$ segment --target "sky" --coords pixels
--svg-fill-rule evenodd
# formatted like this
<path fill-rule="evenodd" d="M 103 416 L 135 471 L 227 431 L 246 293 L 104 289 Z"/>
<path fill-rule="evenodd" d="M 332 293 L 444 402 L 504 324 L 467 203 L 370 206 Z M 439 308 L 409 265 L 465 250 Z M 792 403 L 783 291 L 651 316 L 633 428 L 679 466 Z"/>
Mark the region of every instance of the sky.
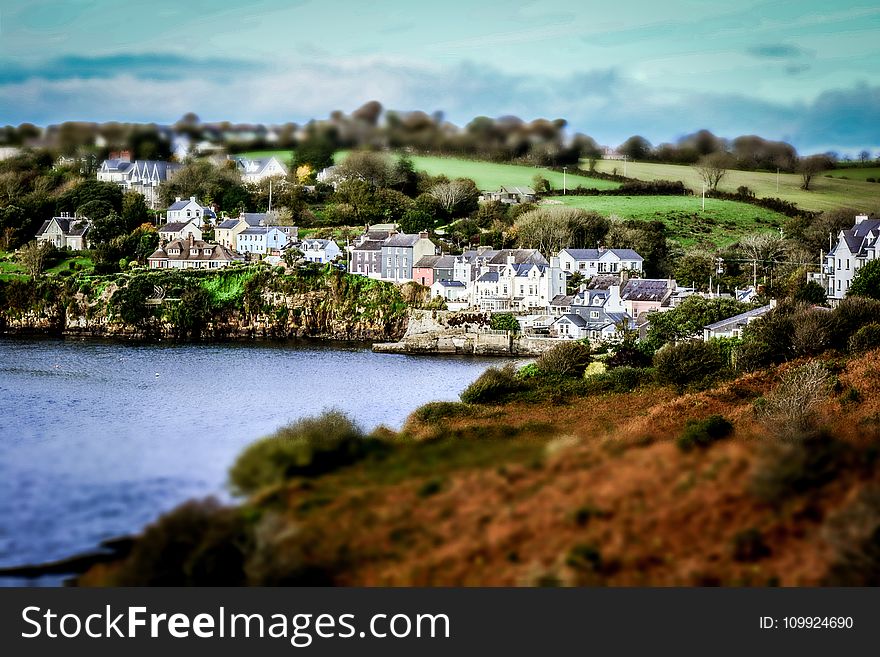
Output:
<path fill-rule="evenodd" d="M 706 127 L 725 138 L 749 133 L 789 141 L 803 152 L 835 151 L 880 150 L 880 4 L 877 0 L 799 1 L 624 0 L 608 1 L 445 0 L 441 2 L 330 0 L 152 0 L 143 3 L 112 0 L 0 0 L 0 125 L 32 122 L 41 125 L 71 120 L 171 123 L 192 110 L 204 121 L 300 123 L 377 100 L 389 109 L 439 111 L 459 126 L 476 116 L 567 119 L 571 130 L 587 133 L 603 144 L 616 145 L 635 133 L 657 144 Z"/>

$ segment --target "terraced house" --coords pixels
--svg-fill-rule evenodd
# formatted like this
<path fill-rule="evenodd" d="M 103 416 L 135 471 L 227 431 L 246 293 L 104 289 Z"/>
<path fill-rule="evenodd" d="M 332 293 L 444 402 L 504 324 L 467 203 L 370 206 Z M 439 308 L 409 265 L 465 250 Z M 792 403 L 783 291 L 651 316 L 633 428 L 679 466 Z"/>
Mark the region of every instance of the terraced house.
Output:
<path fill-rule="evenodd" d="M 631 272 L 642 272 L 644 258 L 632 249 L 608 249 L 601 247 L 597 249 L 564 249 L 559 252 L 559 257 L 562 269 L 568 274 L 577 272 L 586 277 L 590 277 L 600 274 L 614 274 L 625 270 Z"/>
<path fill-rule="evenodd" d="M 396 234 L 383 241 L 381 249 L 381 269 L 382 279 L 391 281 L 402 282 L 413 280 L 413 270 L 415 263 L 425 256 L 435 254 L 436 248 L 433 242 L 429 239 L 427 231 L 416 234 Z"/>

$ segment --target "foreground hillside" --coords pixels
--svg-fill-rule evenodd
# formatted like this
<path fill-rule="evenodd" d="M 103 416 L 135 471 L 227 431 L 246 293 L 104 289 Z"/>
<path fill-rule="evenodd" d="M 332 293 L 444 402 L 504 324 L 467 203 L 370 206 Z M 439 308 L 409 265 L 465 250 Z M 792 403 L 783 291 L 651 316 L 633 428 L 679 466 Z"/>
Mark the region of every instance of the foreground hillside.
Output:
<path fill-rule="evenodd" d="M 82 585 L 153 584 L 528 585 L 774 585 L 873 584 L 880 582 L 880 451 L 880 349 L 858 355 L 821 356 L 804 370 L 804 360 L 743 375 L 706 390 L 687 392 L 630 377 L 601 377 L 572 395 L 563 384 L 551 392 L 513 395 L 500 404 L 431 404 L 415 412 L 400 435 L 381 429 L 364 438 L 344 417 L 334 414 L 296 424 L 249 449 L 231 471 L 234 488 L 248 497 L 239 507 L 224 507 L 211 502 L 191 503 L 147 529 L 126 559 L 94 568 L 79 580 Z M 768 425 L 761 413 L 784 397 L 792 373 L 817 370 L 828 372 L 807 431 L 784 422 Z"/>

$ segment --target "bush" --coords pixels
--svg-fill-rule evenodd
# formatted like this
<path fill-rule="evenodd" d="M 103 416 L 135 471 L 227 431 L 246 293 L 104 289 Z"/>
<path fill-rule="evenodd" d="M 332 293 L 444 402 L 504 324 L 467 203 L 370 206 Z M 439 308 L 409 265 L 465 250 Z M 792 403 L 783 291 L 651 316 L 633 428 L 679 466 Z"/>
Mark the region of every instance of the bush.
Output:
<path fill-rule="evenodd" d="M 520 328 L 519 322 L 517 320 L 512 314 L 504 313 L 492 314 L 490 322 L 490 328 L 493 330 L 501 330 L 515 332 L 513 333 L 519 332 Z"/>
<path fill-rule="evenodd" d="M 507 396 L 524 389 L 525 385 L 519 377 L 513 365 L 508 364 L 501 368 L 490 367 L 475 381 L 466 388 L 460 396 L 463 403 L 489 404 L 502 402 Z"/>
<path fill-rule="evenodd" d="M 416 410 L 413 415 L 419 421 L 425 423 L 435 423 L 444 419 L 459 417 L 466 417 L 474 414 L 475 408 L 460 402 L 439 401 L 426 404 Z"/>
<path fill-rule="evenodd" d="M 139 539 L 135 541 L 132 551 L 122 564 L 112 583 L 118 586 L 240 586 L 246 584 L 245 566 L 246 554 L 252 541 L 247 525 L 237 509 L 222 506 L 214 500 L 189 502 L 168 513 L 147 528 Z"/>
<path fill-rule="evenodd" d="M 864 297 L 853 297 L 847 296 L 831 311 L 832 345 L 842 350 L 847 348 L 850 339 L 861 327 L 880 321 L 880 300 L 871 299 Z"/>
<path fill-rule="evenodd" d="M 718 376 L 724 367 L 718 347 L 710 342 L 695 340 L 666 346 L 655 354 L 654 363 L 656 370 L 657 379 L 660 383 L 673 384 L 681 389 L 690 384 L 699 384 Z"/>
<path fill-rule="evenodd" d="M 364 437 L 362 430 L 340 411 L 328 411 L 319 416 L 302 419 L 280 429 L 273 435 L 251 444 L 237 459 L 230 472 L 230 480 L 233 490 L 238 494 L 250 494 L 264 487 L 280 484 L 296 476 L 309 477 L 329 472 L 357 461 L 385 445 L 379 441 Z"/>
<path fill-rule="evenodd" d="M 542 354 L 538 359 L 536 364 L 541 371 L 546 374 L 581 378 L 591 359 L 591 350 L 588 343 L 577 341 L 559 343 Z"/>
<path fill-rule="evenodd" d="M 859 329 L 849 340 L 849 351 L 853 353 L 857 353 L 869 351 L 880 347 L 880 322 L 875 322 L 866 325 Z"/>
<path fill-rule="evenodd" d="M 602 373 L 588 376 L 584 379 L 584 386 L 586 394 L 619 393 L 627 393 L 639 387 L 654 382 L 654 370 L 646 368 L 622 367 L 617 367 Z"/>
<path fill-rule="evenodd" d="M 834 552 L 833 560 L 823 583 L 832 586 L 880 586 L 880 490 L 875 485 L 862 490 L 855 501 L 829 518 L 823 527 L 823 536 Z"/>
<path fill-rule="evenodd" d="M 721 415 L 716 414 L 702 420 L 689 420 L 682 434 L 677 440 L 676 445 L 683 451 L 689 451 L 697 447 L 706 447 L 717 441 L 727 437 L 733 432 L 733 424 Z"/>
<path fill-rule="evenodd" d="M 818 408 L 828 396 L 829 388 L 829 372 L 821 362 L 813 361 L 788 372 L 778 387 L 764 398 L 756 402 L 755 410 L 759 418 L 770 431 L 781 437 L 798 436 L 813 426 Z"/>
<path fill-rule="evenodd" d="M 775 504 L 779 504 L 790 497 L 818 489 L 833 480 L 846 465 L 848 450 L 847 446 L 823 431 L 817 434 L 801 434 L 794 440 L 782 443 L 774 442 L 766 445 L 758 460 L 752 473 L 749 488 L 752 494 L 762 501 Z"/>

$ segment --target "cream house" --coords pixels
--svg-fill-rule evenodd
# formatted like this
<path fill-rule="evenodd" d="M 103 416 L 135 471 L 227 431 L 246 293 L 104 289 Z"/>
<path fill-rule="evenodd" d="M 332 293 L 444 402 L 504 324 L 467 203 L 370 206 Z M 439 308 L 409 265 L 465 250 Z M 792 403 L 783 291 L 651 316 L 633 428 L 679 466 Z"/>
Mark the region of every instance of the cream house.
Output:
<path fill-rule="evenodd" d="M 91 223 L 86 219 L 78 219 L 64 214 L 59 217 L 54 217 L 49 220 L 44 221 L 36 235 L 36 241 L 51 244 L 57 248 L 67 248 L 73 250 L 82 250 L 88 248 L 87 241 L 87 235 Z"/>

